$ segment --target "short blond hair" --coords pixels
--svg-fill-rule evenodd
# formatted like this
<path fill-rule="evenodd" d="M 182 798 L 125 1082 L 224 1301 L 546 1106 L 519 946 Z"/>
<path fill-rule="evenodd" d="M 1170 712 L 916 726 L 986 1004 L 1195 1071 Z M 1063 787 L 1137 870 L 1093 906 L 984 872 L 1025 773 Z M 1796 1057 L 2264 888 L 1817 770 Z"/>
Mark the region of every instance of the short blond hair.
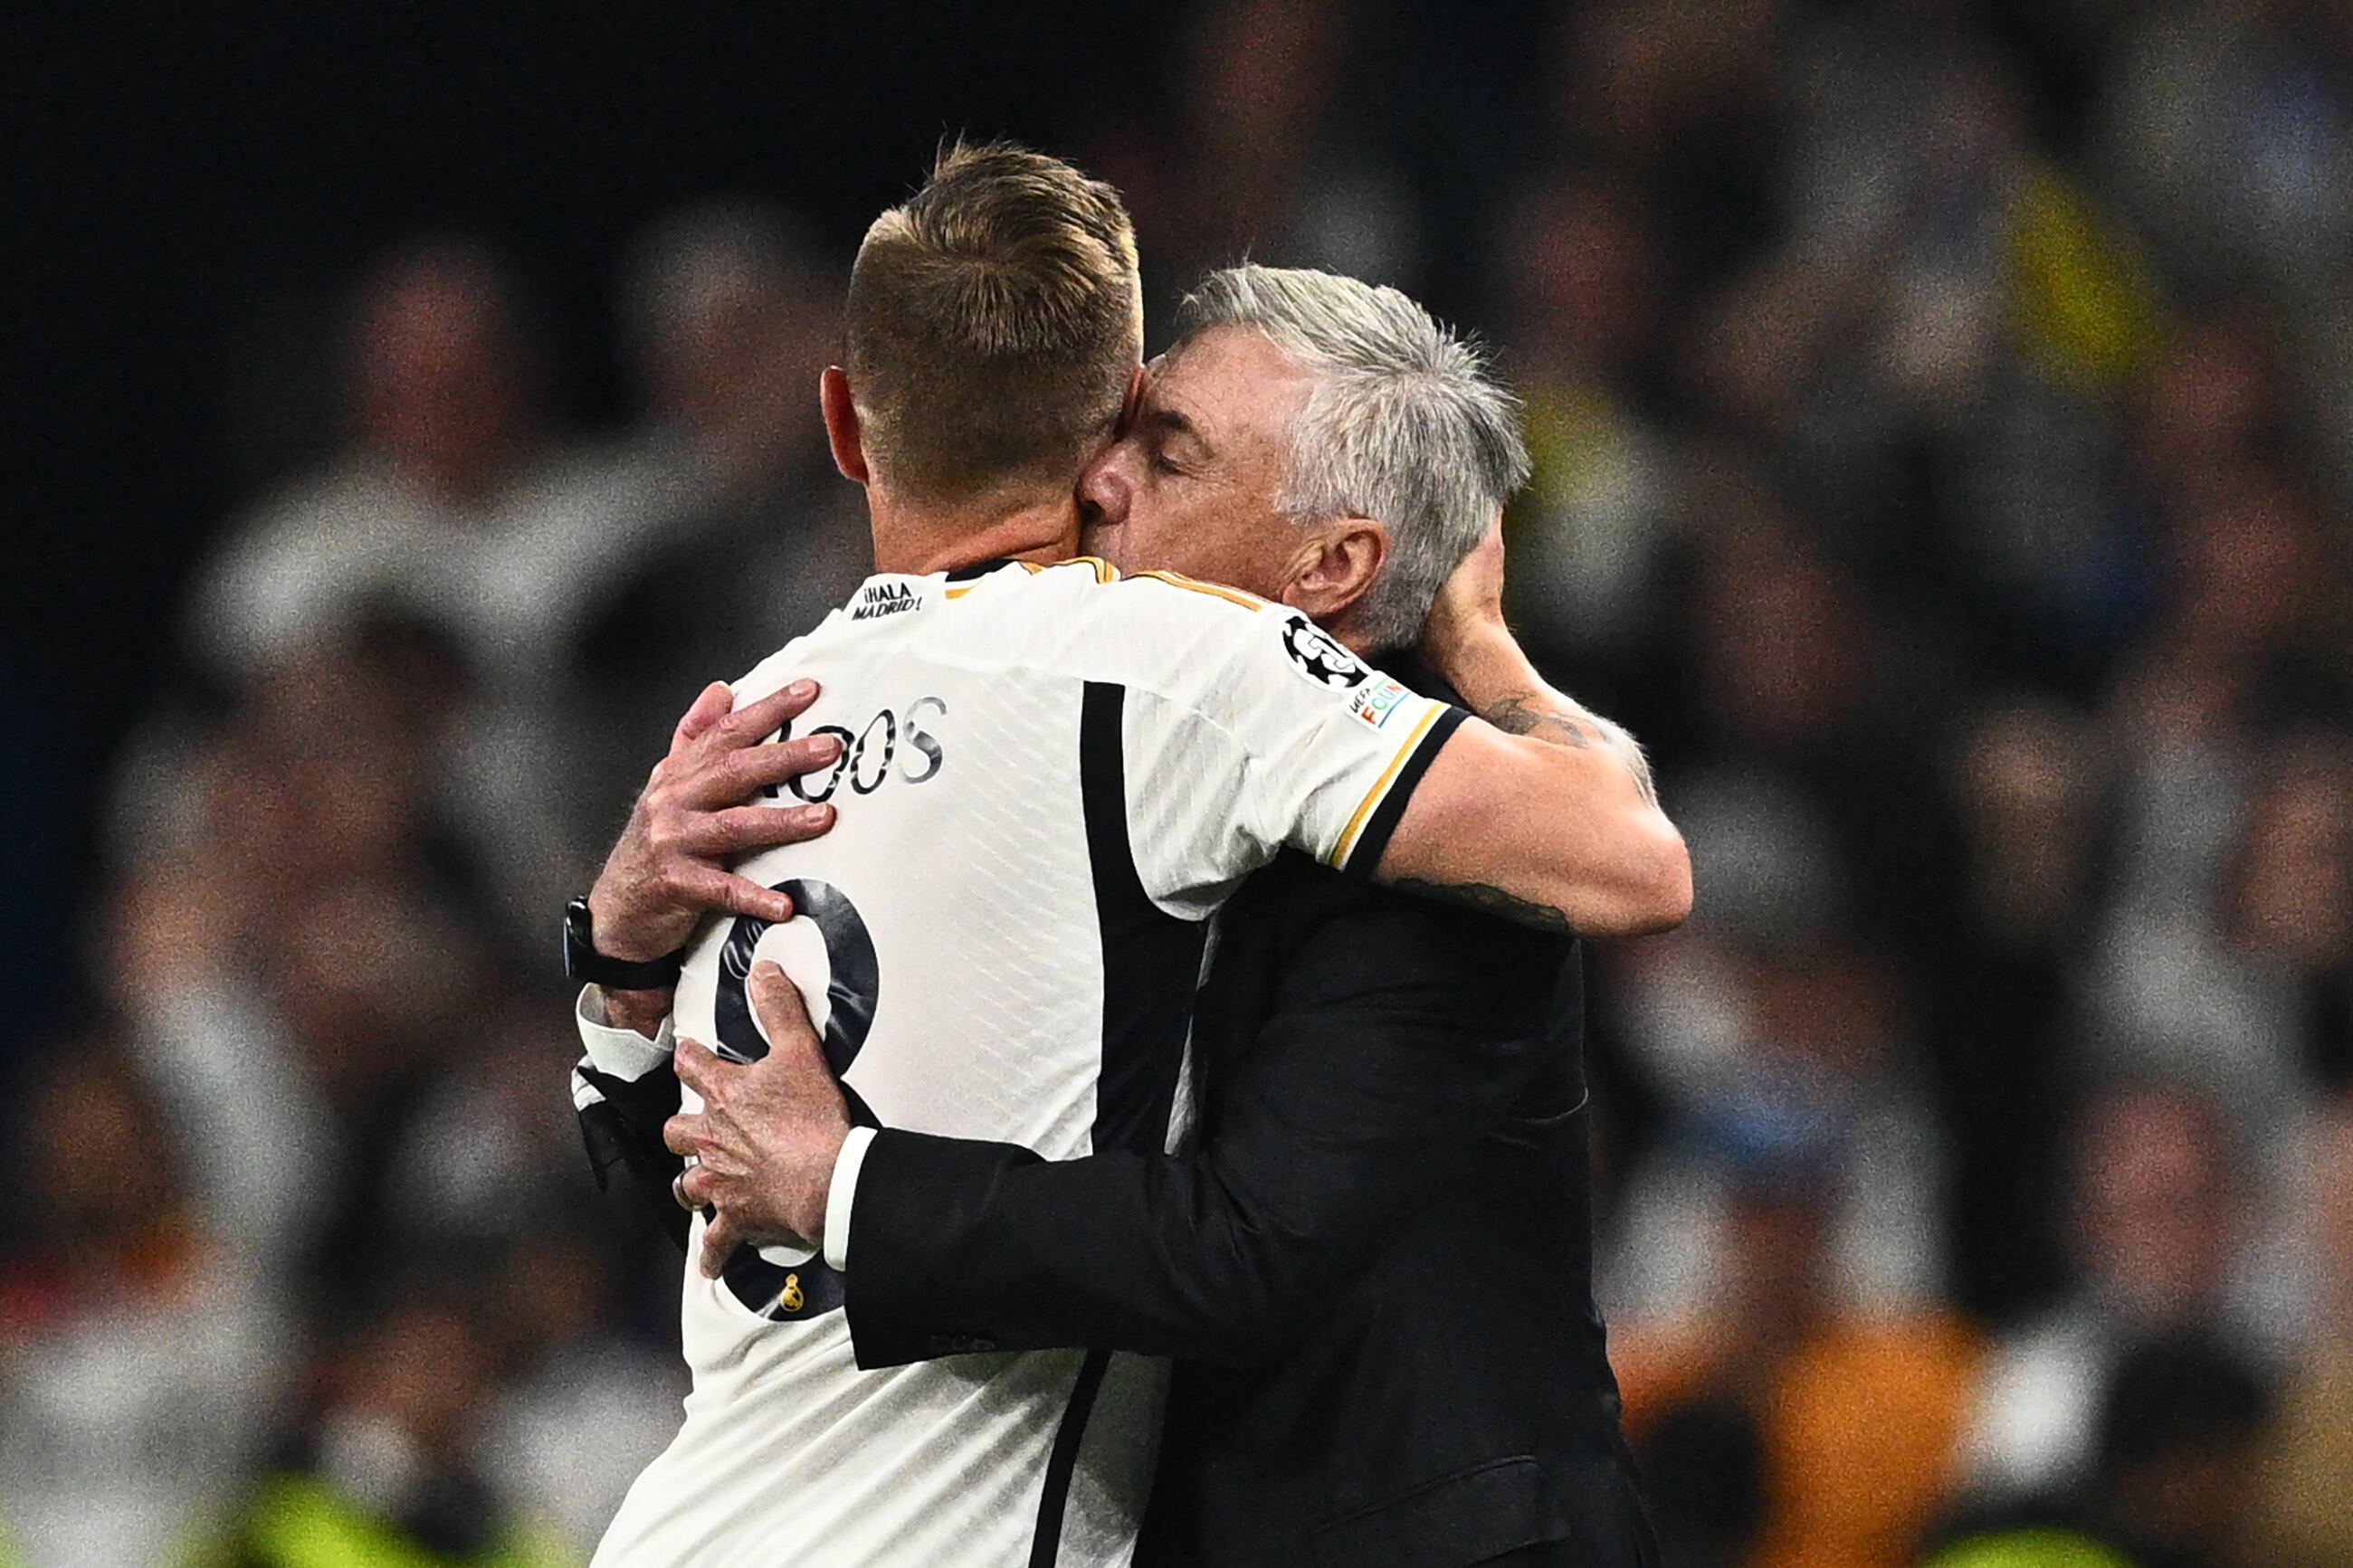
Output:
<path fill-rule="evenodd" d="M 943 148 L 929 179 L 907 202 L 882 214 L 868 230 L 853 267 L 847 304 L 848 370 L 870 467 L 885 483 L 927 501 L 967 500 L 1015 480 L 1071 479 L 1115 426 L 1141 348 L 1141 308 L 1134 228 L 1117 191 L 1060 160 L 1004 142 L 973 146 L 957 141 Z"/>

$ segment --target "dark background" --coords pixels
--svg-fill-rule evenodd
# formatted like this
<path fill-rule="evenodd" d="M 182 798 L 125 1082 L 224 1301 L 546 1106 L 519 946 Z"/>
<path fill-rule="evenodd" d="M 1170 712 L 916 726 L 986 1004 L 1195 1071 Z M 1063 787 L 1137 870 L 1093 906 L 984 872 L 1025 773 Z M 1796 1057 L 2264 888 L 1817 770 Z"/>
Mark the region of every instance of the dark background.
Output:
<path fill-rule="evenodd" d="M 6 426 L 23 449 L 11 462 L 5 600 L 5 728 L 16 758 L 0 776 L 11 993 L 56 998 L 89 858 L 93 778 L 167 668 L 174 593 L 233 501 L 258 479 L 222 437 L 224 390 L 242 337 L 281 318 L 290 300 L 317 310 L 371 257 L 406 235 L 463 229 L 513 258 L 549 345 L 554 405 L 571 420 L 609 425 L 623 414 L 605 297 L 615 255 L 639 225 L 700 194 L 776 196 L 846 248 L 882 203 L 913 185 L 943 135 L 958 132 L 1065 147 L 1105 124 L 1147 129 L 1165 104 L 1184 7 L 1059 0 L 864 0 L 854 5 L 329 4 L 31 5 L 9 7 L 5 81 L 8 230 Z M 1515 40 L 1542 34 L 1555 8 L 1501 0 L 1477 5 L 1387 4 L 1350 93 L 1395 99 L 1398 69 L 1419 73 L 1418 96 L 1386 119 L 1441 203 L 1467 200 L 1530 155 L 1507 118 L 1461 112 L 1530 68 Z"/>
<path fill-rule="evenodd" d="M 1696 1564 L 1908 1561 L 1926 1529 L 1978 1498 L 2052 1500 L 2085 1473 L 2044 1464 L 2047 1415 L 2094 1464 L 2094 1413 L 2136 1344 L 2185 1333 L 2287 1402 L 2266 1482 L 2232 1494 L 2316 1568 L 2353 1562 L 2340 1500 L 2353 1493 L 2353 26 L 2329 0 L 2151 5 L 2122 0 L 1282 0 L 541 5 L 17 4 L 0 17 L 0 1085 L 14 1106 L 0 1141 L 0 1509 L 122 1461 L 12 1413 L 46 1411 L 32 1376 L 114 1304 L 77 1250 L 109 1206 L 214 1126 L 126 1109 L 190 989 L 123 984 L 109 947 L 173 873 L 137 823 L 107 826 L 138 738 L 184 726 L 184 778 L 236 752 L 282 692 L 190 692 L 189 585 L 261 498 L 353 454 L 337 375 L 364 278 L 419 236 L 469 236 L 510 268 L 549 437 L 623 447 L 654 424 L 617 322 L 616 277 L 649 225 L 705 197 L 765 199 L 839 262 L 951 133 L 1017 136 L 1121 183 L 1135 213 L 1155 313 L 1205 265 L 1340 260 L 1282 221 L 1340 186 L 1356 242 L 1401 207 L 1419 248 L 1393 281 L 1490 341 L 1527 405 L 1538 476 L 1511 520 L 1515 613 L 1548 670 L 1645 739 L 1698 862 L 1700 914 L 1682 935 L 1592 959 L 1603 1296 L 1662 1512 Z M 358 1405 L 347 1357 L 493 1345 L 455 1415 L 413 1386 L 396 1403 L 452 1476 L 495 1470 L 518 1510 L 558 1507 L 466 1426 L 473 1413 L 599 1393 L 565 1356 L 613 1345 L 660 1415 L 675 1368 L 670 1258 L 617 1236 L 574 1163 L 557 1087 L 571 1046 L 547 959 L 439 930 L 415 984 L 475 966 L 459 1006 L 532 1060 L 505 1079 L 378 993 L 322 1021 L 267 961 L 307 935 L 263 875 L 229 975 L 294 1017 L 289 1059 L 331 1086 L 363 1040 L 406 1075 L 338 1106 L 343 1205 L 259 1269 L 218 1248 L 281 1321 L 243 1327 L 232 1362 L 267 1380 L 233 1465 L 265 1477 Z M 432 1227 L 501 1203 L 417 1205 L 395 1179 L 467 1096 L 514 1116 L 544 1213 L 454 1238 Z M 107 1436 L 166 1473 L 209 1447 L 126 1397 Z M 534 1268 L 579 1287 L 533 1339 L 507 1332 Z M 113 1346 L 128 1355 L 189 1312 L 162 1287 Z M 173 1222 L 234 1234 L 193 1186 L 155 1200 Z M 153 836 L 176 849 L 238 837 L 236 813 Z M 1229 95 L 1285 92 L 1309 75 L 1304 109 L 1257 117 Z M 2168 1561 L 2218 1563 L 2227 1507 Z M 765 499 L 793 527 L 814 516 L 798 472 Z M 1586 582 L 1621 536 L 1635 564 L 1601 590 Z M 104 1243 L 133 1259 L 156 1240 L 134 1224 Z M 365 968 L 328 948 L 311 975 Z"/>
<path fill-rule="evenodd" d="M 6 584 L 5 853 L 8 990 L 39 1006 L 58 997 L 89 858 L 95 791 L 114 743 L 166 671 L 176 588 L 252 474 L 237 472 L 220 435 L 222 382 L 236 337 L 285 302 L 332 289 L 385 246 L 413 232 L 468 229 L 513 254 L 554 339 L 555 404 L 573 418 L 610 423 L 621 413 L 603 299 L 616 252 L 639 224 L 687 198 L 712 191 L 782 196 L 847 244 L 892 194 L 910 187 L 944 132 L 1015 134 L 1050 145 L 1090 114 L 1135 112 L 1150 103 L 1149 59 L 1168 22 L 1159 8 L 1035 0 L 962 5 L 483 6 L 450 4 L 32 5 L 9 8 L 5 175 L 10 233 L 5 422 L 23 449 L 11 464 Z"/>

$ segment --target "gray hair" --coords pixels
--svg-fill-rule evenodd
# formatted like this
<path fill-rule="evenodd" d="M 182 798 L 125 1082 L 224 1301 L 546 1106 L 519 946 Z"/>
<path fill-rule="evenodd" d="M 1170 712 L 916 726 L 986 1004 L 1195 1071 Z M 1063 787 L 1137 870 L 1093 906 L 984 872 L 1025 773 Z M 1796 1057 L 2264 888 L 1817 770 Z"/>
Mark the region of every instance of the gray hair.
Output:
<path fill-rule="evenodd" d="M 1384 523 L 1389 537 L 1388 563 L 1356 608 L 1366 640 L 1378 652 L 1413 645 L 1443 582 L 1482 537 L 1497 508 L 1525 482 L 1530 469 L 1514 397 L 1488 372 L 1484 353 L 1397 289 L 1316 270 L 1243 265 L 1211 272 L 1182 303 L 1177 324 L 1182 339 L 1220 325 L 1248 327 L 1265 334 L 1313 383 L 1289 430 L 1291 449 L 1275 505 L 1296 524 L 1356 515 Z"/>

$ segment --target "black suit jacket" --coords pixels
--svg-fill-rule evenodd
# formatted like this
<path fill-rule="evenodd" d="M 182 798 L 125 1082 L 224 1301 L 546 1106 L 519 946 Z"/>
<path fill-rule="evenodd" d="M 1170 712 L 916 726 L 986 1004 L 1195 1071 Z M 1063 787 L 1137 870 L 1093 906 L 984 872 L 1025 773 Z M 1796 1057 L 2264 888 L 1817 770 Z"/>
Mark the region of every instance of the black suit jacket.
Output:
<path fill-rule="evenodd" d="M 1617 1394 L 1592 1295 L 1578 960 L 1574 943 L 1345 879 L 1294 854 L 1257 876 L 1230 901 L 1194 1030 L 1199 1152 L 1182 1158 L 1115 1152 L 1054 1164 L 1013 1146 L 883 1131 L 860 1176 L 849 1235 L 846 1304 L 861 1365 L 880 1366 L 965 1351 L 1087 1345 L 1176 1357 L 1159 1470 L 1137 1563 L 1192 1567 L 1569 1563 L 1602 1568 L 1656 1561 L 1619 1432 Z"/>

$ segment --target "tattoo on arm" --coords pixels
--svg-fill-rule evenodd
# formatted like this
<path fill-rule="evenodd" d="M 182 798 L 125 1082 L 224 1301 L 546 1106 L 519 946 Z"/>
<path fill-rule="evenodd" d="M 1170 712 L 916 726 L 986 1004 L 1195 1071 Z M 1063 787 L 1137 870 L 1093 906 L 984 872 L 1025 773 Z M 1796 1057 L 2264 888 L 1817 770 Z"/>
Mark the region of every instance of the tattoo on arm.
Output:
<path fill-rule="evenodd" d="M 1620 726 L 1556 699 L 1535 692 L 1519 692 L 1505 696 L 1483 710 L 1481 716 L 1502 731 L 1581 751 L 1599 744 L 1618 757 L 1632 775 L 1643 799 L 1654 806 L 1658 802 L 1648 760 L 1638 742 Z"/>
<path fill-rule="evenodd" d="M 1431 897 L 1551 932 L 1567 935 L 1575 934 L 1564 912 L 1551 906 L 1525 900 L 1501 889 L 1484 884 L 1448 884 L 1416 879 L 1400 879 L 1390 884 L 1398 890 Z"/>
<path fill-rule="evenodd" d="M 1505 732 L 1525 735 L 1576 749 L 1589 749 L 1599 738 L 1591 727 L 1567 715 L 1535 706 L 1528 694 L 1512 694 L 1493 704 L 1482 716 Z"/>

